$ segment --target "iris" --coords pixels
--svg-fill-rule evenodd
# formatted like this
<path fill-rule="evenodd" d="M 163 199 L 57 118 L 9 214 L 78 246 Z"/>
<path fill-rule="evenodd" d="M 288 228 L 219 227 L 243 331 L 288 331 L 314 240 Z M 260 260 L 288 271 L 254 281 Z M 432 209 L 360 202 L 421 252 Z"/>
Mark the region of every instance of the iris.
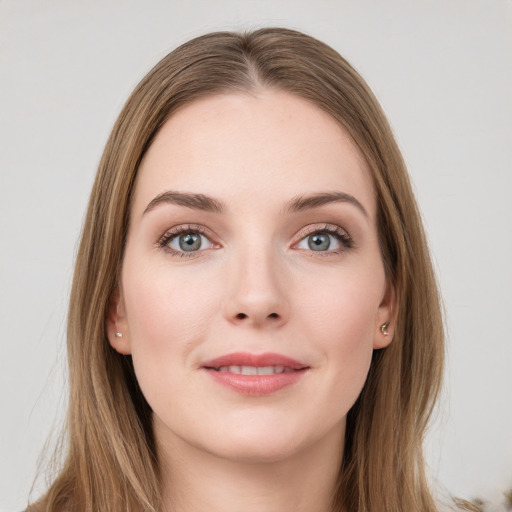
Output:
<path fill-rule="evenodd" d="M 308 237 L 308 245 L 311 250 L 316 251 L 324 251 L 329 249 L 330 245 L 330 235 L 323 233 L 318 233 Z"/>
<path fill-rule="evenodd" d="M 199 249 L 201 245 L 201 235 L 194 233 L 187 233 L 179 236 L 179 244 L 180 248 L 184 251 L 195 251 Z"/>

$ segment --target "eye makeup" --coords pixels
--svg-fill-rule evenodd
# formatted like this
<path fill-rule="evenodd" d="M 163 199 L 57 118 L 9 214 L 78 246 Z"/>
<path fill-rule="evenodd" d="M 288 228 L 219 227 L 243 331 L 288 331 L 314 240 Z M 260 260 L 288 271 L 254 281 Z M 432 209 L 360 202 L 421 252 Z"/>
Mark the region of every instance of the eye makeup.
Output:
<path fill-rule="evenodd" d="M 203 226 L 195 224 L 187 224 L 174 227 L 166 231 L 164 235 L 157 241 L 157 247 L 164 250 L 173 256 L 189 258 L 197 257 L 205 250 L 215 248 L 220 248 L 220 246 L 211 241 L 212 236 L 209 231 Z M 199 235 L 200 245 L 198 249 L 195 249 L 192 244 L 189 250 L 179 250 L 170 246 L 174 240 L 183 235 Z M 210 243 L 209 247 L 201 248 L 204 240 Z"/>
<path fill-rule="evenodd" d="M 311 256 L 319 256 L 323 257 L 337 255 L 354 248 L 354 242 L 352 238 L 346 230 L 337 225 L 325 223 L 320 225 L 317 224 L 308 226 L 298 233 L 297 238 L 301 238 L 292 247 L 300 250 L 304 250 L 312 253 Z M 332 248 L 332 239 L 337 247 Z M 300 246 L 307 242 L 307 246 Z"/>
<path fill-rule="evenodd" d="M 354 241 L 346 230 L 335 224 L 323 223 L 308 226 L 300 230 L 294 239 L 298 240 L 292 244 L 289 248 L 303 252 L 313 257 L 322 257 L 335 256 L 354 248 Z M 184 224 L 172 228 L 166 231 L 164 235 L 160 237 L 156 244 L 159 249 L 163 249 L 172 256 L 183 258 L 196 258 L 201 256 L 204 251 L 211 249 L 220 249 L 221 245 L 212 241 L 213 235 L 205 226 L 194 224 Z M 178 245 L 175 244 L 178 238 Z"/>

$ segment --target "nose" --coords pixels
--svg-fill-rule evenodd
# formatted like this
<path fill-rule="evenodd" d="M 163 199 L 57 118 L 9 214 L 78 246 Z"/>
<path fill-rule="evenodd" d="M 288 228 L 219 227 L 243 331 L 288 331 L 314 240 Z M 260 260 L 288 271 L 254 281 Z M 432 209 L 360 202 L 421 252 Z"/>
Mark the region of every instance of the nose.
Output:
<path fill-rule="evenodd" d="M 228 321 L 234 324 L 263 328 L 280 327 L 288 321 L 289 313 L 289 306 L 285 274 L 282 267 L 278 261 L 278 257 L 269 253 L 248 254 L 244 251 L 244 255 L 239 255 L 236 262 L 231 261 L 231 266 L 228 291 L 228 296 L 225 303 L 225 314 Z"/>

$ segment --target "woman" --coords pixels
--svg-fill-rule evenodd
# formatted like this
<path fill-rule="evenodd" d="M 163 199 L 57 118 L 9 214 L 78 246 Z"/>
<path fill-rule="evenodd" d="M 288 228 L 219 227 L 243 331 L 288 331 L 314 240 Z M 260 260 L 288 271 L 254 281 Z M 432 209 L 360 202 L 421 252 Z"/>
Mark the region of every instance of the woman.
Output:
<path fill-rule="evenodd" d="M 381 108 L 364 82 L 343 58 L 323 43 L 292 30 L 268 28 L 246 34 L 214 33 L 192 40 L 168 55 L 143 79 L 125 105 L 107 144 L 92 192 L 75 269 L 68 324 L 70 403 L 67 423 L 68 453 L 61 471 L 45 496 L 28 510 L 75 511 L 301 510 L 308 511 L 437 511 L 426 481 L 422 453 L 423 435 L 440 386 L 443 357 L 443 330 L 438 293 L 421 222 L 402 158 Z"/>

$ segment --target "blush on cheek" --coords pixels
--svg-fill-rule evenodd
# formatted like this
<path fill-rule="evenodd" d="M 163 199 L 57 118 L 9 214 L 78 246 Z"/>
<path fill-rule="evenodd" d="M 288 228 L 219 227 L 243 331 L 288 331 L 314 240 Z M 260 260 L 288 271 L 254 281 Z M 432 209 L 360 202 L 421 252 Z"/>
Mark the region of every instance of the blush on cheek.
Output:
<path fill-rule="evenodd" d="M 360 298 L 355 293 L 351 295 L 338 297 L 331 297 L 315 303 L 306 304 L 301 307 L 303 323 L 309 327 L 309 337 L 313 340 L 321 340 L 328 345 L 333 344 L 341 349 L 343 347 L 358 347 L 365 344 L 371 346 L 373 330 L 373 325 L 377 308 L 364 297 Z"/>
<path fill-rule="evenodd" d="M 165 360 L 167 367 L 162 369 L 167 372 L 170 365 L 178 365 L 187 366 L 187 356 L 195 347 L 206 340 L 214 322 L 212 318 L 216 311 L 218 301 L 211 287 L 202 286 L 196 281 L 186 281 L 175 274 L 169 275 L 155 276 L 149 272 L 143 273 L 144 279 L 136 280 L 132 283 L 128 281 L 126 287 L 126 294 L 129 299 L 126 305 L 133 356 L 146 365 L 155 364 L 155 371 Z"/>
<path fill-rule="evenodd" d="M 373 351 L 373 341 L 374 337 L 373 328 L 377 307 L 375 299 L 371 300 L 364 294 L 358 294 L 356 290 L 353 294 L 342 295 L 336 299 L 332 296 L 330 301 L 324 301 L 321 308 L 315 307 L 314 314 L 304 312 L 304 318 L 312 318 L 312 322 L 304 330 L 307 337 L 315 342 L 325 355 L 328 364 L 331 368 L 333 385 L 336 389 L 334 395 L 342 400 L 347 411 L 352 406 L 365 383 L 371 362 Z"/>

